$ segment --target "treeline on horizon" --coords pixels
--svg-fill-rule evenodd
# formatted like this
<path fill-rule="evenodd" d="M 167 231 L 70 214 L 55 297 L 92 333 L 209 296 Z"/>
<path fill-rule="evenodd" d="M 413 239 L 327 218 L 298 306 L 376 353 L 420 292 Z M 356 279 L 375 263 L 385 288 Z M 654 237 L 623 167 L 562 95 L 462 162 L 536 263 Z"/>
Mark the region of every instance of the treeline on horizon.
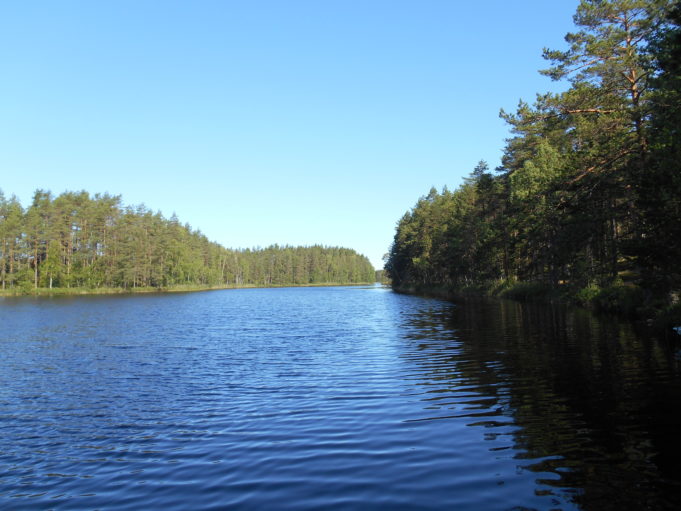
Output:
<path fill-rule="evenodd" d="M 167 218 L 142 206 L 122 206 L 121 197 L 106 194 L 90 196 L 87 192 L 65 192 L 54 198 L 50 192 L 37 190 L 29 207 L 24 209 L 15 196 L 8 198 L 0 191 L 0 288 L 27 292 L 40 288 L 170 288 L 178 286 L 247 286 L 311 285 L 329 283 L 348 284 L 374 281 L 375 271 L 368 259 L 351 249 L 320 246 L 295 247 L 274 245 L 263 249 L 229 249 L 209 240 L 199 231 L 179 222 L 175 215 Z"/>
<path fill-rule="evenodd" d="M 483 160 L 456 191 L 433 189 L 399 220 L 385 267 L 396 289 L 454 291 L 470 287 L 560 289 L 584 302 L 594 298 L 621 300 L 624 294 L 640 305 L 655 302 L 663 306 L 677 301 L 681 284 L 681 3 L 655 0 L 581 0 L 574 18 L 577 31 L 566 36 L 567 51 L 543 50 L 550 67 L 540 72 L 556 80 L 566 80 L 569 86 L 563 93 L 538 94 L 533 105 L 521 101 L 515 113 L 500 112 L 513 131 L 505 147 L 501 165 L 492 172 Z"/>

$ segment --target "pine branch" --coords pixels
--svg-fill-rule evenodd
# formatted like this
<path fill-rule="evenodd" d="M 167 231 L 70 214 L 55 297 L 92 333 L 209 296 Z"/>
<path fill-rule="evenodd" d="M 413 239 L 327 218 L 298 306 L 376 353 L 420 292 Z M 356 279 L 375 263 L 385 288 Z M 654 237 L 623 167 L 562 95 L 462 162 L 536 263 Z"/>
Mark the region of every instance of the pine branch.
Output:
<path fill-rule="evenodd" d="M 586 169 L 579 175 L 575 178 L 568 182 L 568 186 L 569 185 L 575 184 L 586 176 L 592 173 L 596 170 L 600 168 L 606 167 L 614 163 L 625 156 L 634 152 L 633 149 L 625 149 L 614 156 L 614 157 L 602 160 Z"/>

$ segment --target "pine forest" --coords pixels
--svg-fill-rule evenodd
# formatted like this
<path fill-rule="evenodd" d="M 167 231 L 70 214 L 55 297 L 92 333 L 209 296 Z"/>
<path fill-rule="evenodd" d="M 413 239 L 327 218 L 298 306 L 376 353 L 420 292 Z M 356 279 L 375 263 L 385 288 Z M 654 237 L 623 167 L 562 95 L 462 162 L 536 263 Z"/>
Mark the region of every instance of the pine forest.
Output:
<path fill-rule="evenodd" d="M 576 31 L 565 36 L 566 50 L 545 49 L 543 55 L 549 66 L 540 73 L 565 84 L 565 92 L 538 94 L 533 104 L 521 101 L 515 112 L 500 112 L 512 131 L 503 151 L 502 165 L 492 171 L 482 160 L 463 183 L 455 191 L 430 189 L 399 221 L 385 267 L 396 289 L 449 292 L 476 287 L 506 289 L 522 294 L 557 290 L 582 302 L 595 301 L 614 308 L 666 307 L 678 301 L 681 277 L 681 3 L 656 0 L 581 0 L 574 17 Z"/>
<path fill-rule="evenodd" d="M 263 249 L 233 250 L 210 241 L 201 232 L 179 222 L 175 215 L 167 219 L 143 206 L 123 207 L 120 196 L 98 195 L 91 196 L 86 192 L 66 192 L 54 198 L 50 192 L 37 190 L 28 209 L 24 209 L 15 197 L 6 198 L 0 191 L 0 289 L 26 293 L 39 288 L 134 289 L 146 288 L 275 286 L 286 285 L 343 284 L 373 282 L 375 275 L 373 267 L 367 258 L 349 249 L 323 246 L 295 247 L 274 245 Z"/>

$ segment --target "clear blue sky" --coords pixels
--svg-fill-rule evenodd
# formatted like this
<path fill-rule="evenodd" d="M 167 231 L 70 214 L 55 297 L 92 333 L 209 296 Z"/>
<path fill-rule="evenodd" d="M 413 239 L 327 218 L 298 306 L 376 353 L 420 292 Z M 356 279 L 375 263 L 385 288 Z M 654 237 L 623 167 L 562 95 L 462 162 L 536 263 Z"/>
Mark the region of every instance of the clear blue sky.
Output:
<path fill-rule="evenodd" d="M 490 0 L 483 2 L 448 0 L 183 1 L 160 0 L 72 1 L 55 2 L 2 2 L 0 8 L 0 189 L 29 205 L 34 189 L 121 193 L 125 204 L 144 204 L 169 216 L 173 213 L 219 243 L 233 248 L 288 244 L 320 244 L 348 246 L 368 256 L 380 268 L 398 220 L 431 186 L 456 188 L 481 158 L 497 167 L 508 129 L 498 117 L 499 109 L 513 110 L 521 98 L 532 101 L 537 93 L 558 87 L 536 72 L 546 64 L 541 58 L 542 47 L 564 48 L 563 36 L 570 30 L 577 0 Z"/>

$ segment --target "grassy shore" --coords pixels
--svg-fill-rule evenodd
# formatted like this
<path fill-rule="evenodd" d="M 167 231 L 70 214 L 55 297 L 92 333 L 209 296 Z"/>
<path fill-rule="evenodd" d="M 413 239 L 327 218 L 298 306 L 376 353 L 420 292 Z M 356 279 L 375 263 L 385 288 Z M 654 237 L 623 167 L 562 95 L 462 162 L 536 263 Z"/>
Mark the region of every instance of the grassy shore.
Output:
<path fill-rule="evenodd" d="M 374 285 L 366 281 L 365 283 L 322 283 L 300 284 L 264 285 L 247 284 L 243 285 L 204 286 L 198 285 L 179 285 L 167 287 L 146 287 L 124 288 L 100 287 L 90 288 L 84 287 L 62 288 L 24 288 L 0 289 L 0 297 L 19 296 L 66 296 L 89 295 L 108 295 L 162 293 L 172 293 L 195 292 L 212 290 L 233 289 L 268 288 L 299 287 L 321 287 L 344 286 L 357 286 Z"/>

